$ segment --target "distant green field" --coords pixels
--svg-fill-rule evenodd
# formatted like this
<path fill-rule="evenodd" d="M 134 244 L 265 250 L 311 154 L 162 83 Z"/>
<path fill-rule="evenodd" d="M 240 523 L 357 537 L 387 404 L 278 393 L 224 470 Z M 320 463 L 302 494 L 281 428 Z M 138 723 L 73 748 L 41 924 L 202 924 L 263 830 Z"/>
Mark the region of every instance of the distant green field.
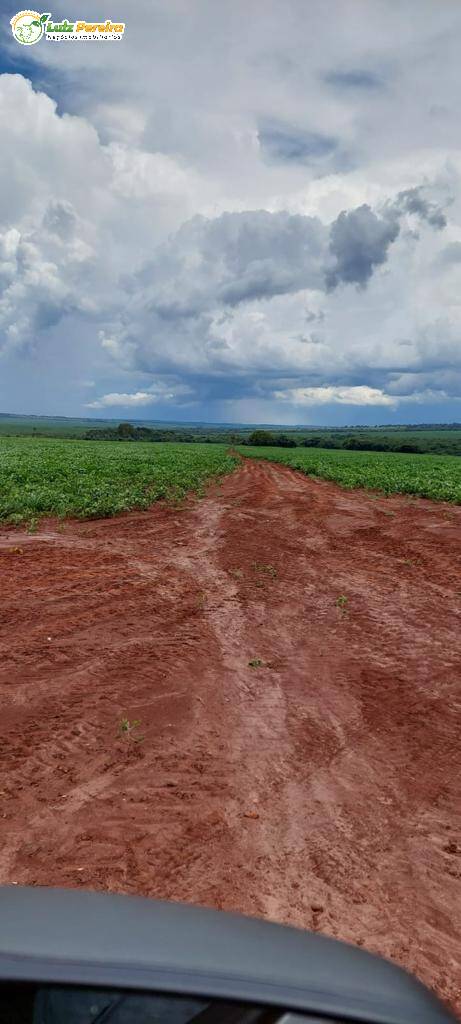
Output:
<path fill-rule="evenodd" d="M 303 449 L 258 448 L 242 446 L 238 449 L 242 455 L 286 464 L 307 474 L 334 481 L 348 488 L 360 487 L 378 490 L 386 494 L 395 493 L 407 493 L 461 504 L 461 460 L 455 456 L 409 455 L 391 452 L 358 452 L 343 450 Z"/>
<path fill-rule="evenodd" d="M 228 455 L 225 445 L 194 444 L 93 442 L 85 441 L 0 437 L 0 521 L 19 522 L 46 515 L 90 517 L 110 516 L 128 509 L 144 509 L 160 498 L 181 499 L 189 490 L 199 491 L 210 477 L 232 471 L 237 460 Z"/>
<path fill-rule="evenodd" d="M 106 422 L 92 419 L 75 419 L 64 417 L 38 417 L 0 416 L 0 436 L 34 436 L 79 437 L 93 427 L 97 426 L 104 427 Z"/>

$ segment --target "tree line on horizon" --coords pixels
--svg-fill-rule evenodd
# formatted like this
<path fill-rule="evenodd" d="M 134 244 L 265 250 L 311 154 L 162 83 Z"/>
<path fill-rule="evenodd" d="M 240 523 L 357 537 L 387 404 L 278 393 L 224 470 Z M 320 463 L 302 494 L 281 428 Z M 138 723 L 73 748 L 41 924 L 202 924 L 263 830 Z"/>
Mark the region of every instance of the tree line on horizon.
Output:
<path fill-rule="evenodd" d="M 137 426 L 125 421 L 114 427 L 90 429 L 83 436 L 84 440 L 104 440 L 128 442 L 220 443 L 249 446 L 290 448 L 303 447 L 379 452 L 394 452 L 406 454 L 439 454 L 461 456 L 461 431 L 452 435 L 447 431 L 445 436 L 439 438 L 436 431 L 426 428 L 426 432 L 421 431 L 418 437 L 406 436 L 406 431 L 393 430 L 387 434 L 383 430 L 357 428 L 349 432 L 345 429 L 324 431 L 319 427 L 312 433 L 297 431 L 290 433 L 280 433 L 259 428 L 252 431 L 234 430 L 214 430 L 208 433 L 202 429 L 197 432 L 184 428 L 170 428 Z"/>

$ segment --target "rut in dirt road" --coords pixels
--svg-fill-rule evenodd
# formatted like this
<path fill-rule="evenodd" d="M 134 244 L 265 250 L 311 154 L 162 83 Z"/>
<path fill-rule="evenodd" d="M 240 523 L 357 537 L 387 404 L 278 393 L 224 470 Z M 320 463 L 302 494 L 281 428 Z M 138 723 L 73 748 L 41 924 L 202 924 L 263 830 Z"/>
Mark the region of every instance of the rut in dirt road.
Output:
<path fill-rule="evenodd" d="M 358 942 L 409 967 L 460 1009 L 461 933 L 459 906 L 461 878 L 460 763 L 460 509 L 399 496 L 387 499 L 308 479 L 284 467 L 249 461 L 200 500 L 189 500 L 181 510 L 159 506 L 111 520 L 43 524 L 35 537 L 13 530 L 0 533 L 3 594 L 0 628 L 3 723 L 2 749 L 0 881 L 102 888 L 183 900 L 259 914 Z M 141 722 L 128 736 L 117 732 L 122 717 Z"/>

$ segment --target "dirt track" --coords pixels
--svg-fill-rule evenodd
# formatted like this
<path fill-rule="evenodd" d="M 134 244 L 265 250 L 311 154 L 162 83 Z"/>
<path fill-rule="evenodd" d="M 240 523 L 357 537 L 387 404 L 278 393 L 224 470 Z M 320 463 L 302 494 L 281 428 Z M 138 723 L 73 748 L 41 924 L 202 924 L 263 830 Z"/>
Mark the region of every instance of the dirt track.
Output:
<path fill-rule="evenodd" d="M 162 507 L 112 520 L 42 525 L 37 535 L 4 530 L 0 533 L 1 597 L 0 626 L 1 673 L 0 882 L 77 886 L 134 892 L 239 910 L 317 929 L 363 945 L 408 966 L 461 1011 L 461 819 L 459 774 L 461 763 L 461 646 L 460 509 L 399 496 L 388 500 L 307 479 L 283 467 L 249 461 L 203 498 L 175 511 Z M 123 715 L 142 721 L 131 737 L 116 735 Z"/>

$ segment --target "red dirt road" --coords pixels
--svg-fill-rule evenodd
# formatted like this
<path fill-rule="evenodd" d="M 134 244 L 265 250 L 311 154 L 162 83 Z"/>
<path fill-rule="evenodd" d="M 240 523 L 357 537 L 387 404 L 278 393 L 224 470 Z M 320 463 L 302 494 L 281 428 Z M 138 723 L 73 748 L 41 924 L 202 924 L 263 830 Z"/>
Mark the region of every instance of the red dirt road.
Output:
<path fill-rule="evenodd" d="M 400 496 L 386 499 L 308 479 L 284 467 L 249 461 L 202 499 L 175 510 L 163 507 L 110 520 L 42 524 L 37 535 L 4 530 L 0 533 L 1 597 L 0 628 L 1 679 L 0 882 L 78 886 L 144 894 L 234 909 L 312 928 L 364 945 L 410 968 L 460 1011 L 461 1007 L 461 818 L 459 776 L 461 761 L 461 646 L 460 509 Z M 141 722 L 130 737 L 116 734 L 123 715 Z"/>

